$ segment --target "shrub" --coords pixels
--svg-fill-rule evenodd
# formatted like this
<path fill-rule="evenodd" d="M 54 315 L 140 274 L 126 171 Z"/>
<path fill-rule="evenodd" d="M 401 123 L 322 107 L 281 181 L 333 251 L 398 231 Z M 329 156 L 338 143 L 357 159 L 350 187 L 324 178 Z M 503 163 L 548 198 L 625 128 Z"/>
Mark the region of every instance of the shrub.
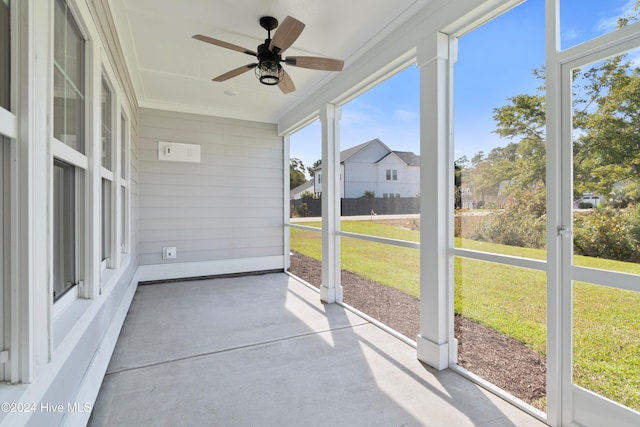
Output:
<path fill-rule="evenodd" d="M 485 217 L 470 235 L 471 239 L 513 246 L 533 248 L 546 248 L 546 205 L 544 189 L 528 189 L 516 191 L 509 196 L 503 209 Z"/>
<path fill-rule="evenodd" d="M 307 216 L 309 212 L 308 206 L 306 203 L 302 203 L 297 207 L 296 211 L 299 217 L 305 217 Z"/>
<path fill-rule="evenodd" d="M 638 207 L 624 209 L 602 208 L 583 213 L 576 213 L 574 220 L 574 252 L 579 255 L 589 256 L 628 262 L 640 262 L 640 211 Z"/>
<path fill-rule="evenodd" d="M 306 190 L 300 195 L 300 199 L 307 200 L 311 199 L 315 199 L 318 197 L 314 193 L 308 190 Z"/>

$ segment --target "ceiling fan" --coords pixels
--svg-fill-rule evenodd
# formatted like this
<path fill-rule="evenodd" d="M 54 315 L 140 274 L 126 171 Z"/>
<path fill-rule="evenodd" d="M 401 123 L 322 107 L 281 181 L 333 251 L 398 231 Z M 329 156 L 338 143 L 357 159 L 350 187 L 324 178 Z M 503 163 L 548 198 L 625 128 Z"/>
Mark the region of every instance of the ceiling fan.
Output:
<path fill-rule="evenodd" d="M 259 24 L 268 31 L 268 36 L 264 43 L 259 45 L 256 52 L 231 43 L 198 34 L 193 36 L 194 39 L 257 57 L 258 62 L 245 65 L 222 74 L 211 80 L 221 82 L 237 76 L 254 68 L 256 75 L 260 82 L 266 85 L 278 85 L 281 91 L 286 94 L 295 91 L 295 85 L 280 63 L 303 68 L 328 71 L 341 71 L 345 61 L 329 58 L 302 56 L 289 56 L 283 59 L 282 55 L 295 41 L 303 31 L 305 24 L 290 16 L 286 17 L 271 39 L 271 31 L 278 27 L 278 20 L 270 16 L 260 17 Z"/>

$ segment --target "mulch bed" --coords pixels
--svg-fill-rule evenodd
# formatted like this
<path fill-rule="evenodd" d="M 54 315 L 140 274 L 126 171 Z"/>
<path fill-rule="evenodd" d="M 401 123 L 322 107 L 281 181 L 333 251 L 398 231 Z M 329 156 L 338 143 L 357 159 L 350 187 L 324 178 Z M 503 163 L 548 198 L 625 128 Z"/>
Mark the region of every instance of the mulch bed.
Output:
<path fill-rule="evenodd" d="M 456 314 L 455 319 L 455 336 L 458 341 L 458 364 L 468 370 L 537 408 L 545 411 L 546 381 L 546 363 L 545 358 L 518 341 L 500 334 L 493 330 Z M 347 271 L 342 271 L 343 299 L 345 303 L 380 321 L 409 338 L 415 339 L 419 331 L 419 300 L 397 290 L 366 279 Z M 292 251 L 290 272 L 318 288 L 321 283 L 321 262 Z"/>

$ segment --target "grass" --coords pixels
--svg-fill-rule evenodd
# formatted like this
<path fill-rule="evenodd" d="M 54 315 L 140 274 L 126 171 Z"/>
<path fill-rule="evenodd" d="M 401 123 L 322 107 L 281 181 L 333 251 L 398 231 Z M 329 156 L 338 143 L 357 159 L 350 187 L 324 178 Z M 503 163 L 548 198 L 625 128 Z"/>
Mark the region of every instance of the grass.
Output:
<path fill-rule="evenodd" d="M 636 410 L 640 410 L 640 293 L 579 282 L 574 282 L 574 380 L 576 384 Z M 546 273 L 534 270 L 456 257 L 454 264 L 454 308 L 456 312 L 516 339 L 542 354 L 546 354 Z M 400 290 L 415 297 L 419 297 L 419 251 L 343 237 L 341 246 L 342 268 L 374 281 Z M 343 221 L 341 230 L 415 242 L 419 241 L 419 232 L 400 228 L 373 221 Z M 456 247 L 535 259 L 546 259 L 546 251 L 479 242 L 466 239 L 456 239 Z M 291 228 L 291 249 L 320 261 L 321 258 L 321 233 Z M 640 274 L 640 265 L 602 259 L 576 256 L 573 264 L 587 267 Z"/>

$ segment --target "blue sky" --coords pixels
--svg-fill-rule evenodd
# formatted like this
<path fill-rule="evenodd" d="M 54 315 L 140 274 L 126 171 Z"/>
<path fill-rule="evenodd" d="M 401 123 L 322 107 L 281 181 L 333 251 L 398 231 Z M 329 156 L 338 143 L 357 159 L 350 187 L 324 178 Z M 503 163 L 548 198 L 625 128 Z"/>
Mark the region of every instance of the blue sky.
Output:
<path fill-rule="evenodd" d="M 454 108 L 455 112 L 455 158 L 466 155 L 469 159 L 480 150 L 487 153 L 494 147 L 507 145 L 508 141 L 502 140 L 494 133 L 493 109 L 505 105 L 509 97 L 523 93 L 534 93 L 541 82 L 533 76 L 531 71 L 544 65 L 545 42 L 544 25 L 544 0 L 529 0 L 459 39 L 459 59 L 455 66 Z M 419 152 L 419 71 L 415 66 L 411 66 L 344 105 L 340 131 L 342 150 L 378 137 L 393 150 Z M 614 30 L 618 17 L 631 9 L 637 0 L 561 0 L 561 44 L 564 49 Z M 320 157 L 320 124 L 316 122 L 291 137 L 291 157 L 299 157 L 307 167 Z"/>

